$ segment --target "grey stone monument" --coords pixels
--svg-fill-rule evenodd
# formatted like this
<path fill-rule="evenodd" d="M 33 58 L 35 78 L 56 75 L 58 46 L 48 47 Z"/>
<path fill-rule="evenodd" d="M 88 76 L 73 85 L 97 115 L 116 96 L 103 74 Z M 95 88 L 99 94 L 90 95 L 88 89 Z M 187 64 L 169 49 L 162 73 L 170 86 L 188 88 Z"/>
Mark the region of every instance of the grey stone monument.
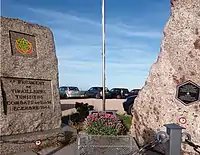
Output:
<path fill-rule="evenodd" d="M 34 141 L 46 139 L 50 137 L 54 140 L 61 131 L 60 127 L 61 125 L 61 114 L 60 101 L 58 89 L 58 75 L 57 58 L 55 52 L 55 46 L 52 32 L 49 28 L 38 25 L 25 22 L 18 19 L 12 19 L 1 17 L 1 31 L 0 69 L 0 99 L 1 103 L 0 110 L 1 114 L 0 118 L 1 144 L 1 155 L 25 150 L 28 148 L 36 147 Z"/>

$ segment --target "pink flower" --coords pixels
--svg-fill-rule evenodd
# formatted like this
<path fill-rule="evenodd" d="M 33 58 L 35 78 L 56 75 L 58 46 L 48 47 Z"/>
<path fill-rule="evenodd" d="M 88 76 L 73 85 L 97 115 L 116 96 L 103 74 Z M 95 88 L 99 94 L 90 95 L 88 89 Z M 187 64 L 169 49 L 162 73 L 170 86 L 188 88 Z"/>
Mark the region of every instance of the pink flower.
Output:
<path fill-rule="evenodd" d="M 111 119 L 114 119 L 116 117 L 113 115 L 111 115 Z"/>

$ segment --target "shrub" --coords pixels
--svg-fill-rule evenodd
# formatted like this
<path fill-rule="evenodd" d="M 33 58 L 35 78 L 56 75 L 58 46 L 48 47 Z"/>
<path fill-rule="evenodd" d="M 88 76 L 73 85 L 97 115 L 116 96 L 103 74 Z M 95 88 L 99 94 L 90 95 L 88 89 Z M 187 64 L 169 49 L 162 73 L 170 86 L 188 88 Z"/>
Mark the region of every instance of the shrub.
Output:
<path fill-rule="evenodd" d="M 86 132 L 89 134 L 94 135 L 111 135 L 115 136 L 117 135 L 121 135 L 125 134 L 126 129 L 122 123 L 122 121 L 118 119 L 118 118 L 113 115 L 109 114 L 107 114 L 104 112 L 98 112 L 100 113 L 89 114 L 84 123 Z"/>
<path fill-rule="evenodd" d="M 87 104 L 89 103 L 84 103 L 86 104 L 82 103 L 76 102 L 75 107 L 77 111 L 77 113 L 75 113 L 70 116 L 70 121 L 74 124 L 75 124 L 79 123 L 84 122 L 85 118 L 89 115 L 89 111 L 93 110 L 94 108 L 94 106 L 90 105 Z"/>

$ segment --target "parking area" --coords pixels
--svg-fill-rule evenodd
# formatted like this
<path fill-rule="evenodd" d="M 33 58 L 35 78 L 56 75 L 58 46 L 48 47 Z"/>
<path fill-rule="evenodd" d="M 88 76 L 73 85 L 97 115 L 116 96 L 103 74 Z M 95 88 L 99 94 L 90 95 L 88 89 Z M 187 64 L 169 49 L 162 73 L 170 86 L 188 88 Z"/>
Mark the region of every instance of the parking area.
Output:
<path fill-rule="evenodd" d="M 75 103 L 78 102 L 88 103 L 89 105 L 93 105 L 95 110 L 102 110 L 102 100 L 100 99 L 63 99 L 65 100 L 61 100 L 61 107 L 62 111 L 66 111 L 74 108 Z M 124 99 L 110 99 L 106 100 L 106 106 L 105 104 L 106 110 L 115 110 L 119 113 L 125 113 L 123 107 L 122 103 L 126 100 Z"/>

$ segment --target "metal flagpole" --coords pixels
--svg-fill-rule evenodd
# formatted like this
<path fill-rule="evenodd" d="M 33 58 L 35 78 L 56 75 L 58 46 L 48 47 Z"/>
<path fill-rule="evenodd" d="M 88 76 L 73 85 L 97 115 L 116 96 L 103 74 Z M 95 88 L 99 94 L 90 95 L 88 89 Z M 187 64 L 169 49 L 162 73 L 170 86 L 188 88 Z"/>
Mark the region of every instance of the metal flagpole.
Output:
<path fill-rule="evenodd" d="M 102 85 L 103 89 L 102 96 L 103 97 L 102 102 L 103 111 L 105 111 L 105 85 L 106 81 L 105 76 L 105 2 L 106 1 L 102 0 Z"/>

